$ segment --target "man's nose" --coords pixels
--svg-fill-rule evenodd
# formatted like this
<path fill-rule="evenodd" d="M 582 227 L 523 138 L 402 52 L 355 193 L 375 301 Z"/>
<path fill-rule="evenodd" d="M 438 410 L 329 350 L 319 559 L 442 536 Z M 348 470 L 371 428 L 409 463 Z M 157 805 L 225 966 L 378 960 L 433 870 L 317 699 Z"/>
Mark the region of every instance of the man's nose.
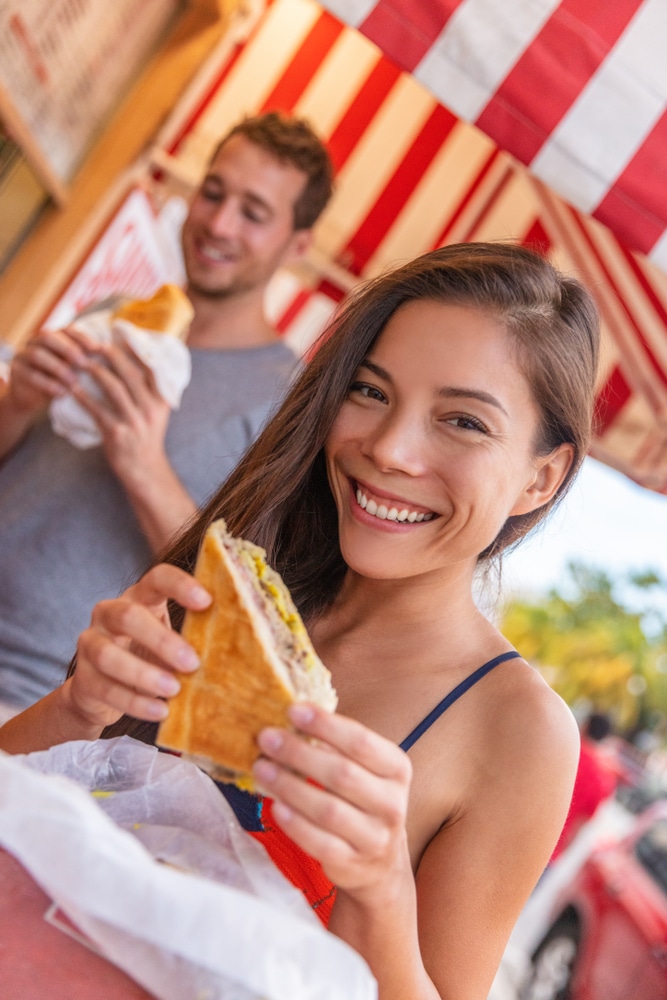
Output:
<path fill-rule="evenodd" d="M 238 207 L 231 198 L 226 198 L 216 206 L 216 208 L 209 218 L 208 226 L 211 234 L 220 237 L 233 237 L 238 234 L 239 220 L 240 217 Z"/>

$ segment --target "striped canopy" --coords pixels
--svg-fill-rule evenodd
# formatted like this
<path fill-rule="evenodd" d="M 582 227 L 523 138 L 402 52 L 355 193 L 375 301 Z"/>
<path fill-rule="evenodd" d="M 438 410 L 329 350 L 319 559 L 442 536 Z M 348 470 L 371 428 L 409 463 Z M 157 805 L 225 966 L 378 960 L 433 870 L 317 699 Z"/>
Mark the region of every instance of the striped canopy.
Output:
<path fill-rule="evenodd" d="M 326 0 L 325 9 L 313 0 L 271 0 L 248 38 L 238 46 L 203 91 L 170 149 L 185 171 L 198 171 L 220 134 L 243 114 L 276 108 L 307 117 L 327 142 L 337 168 L 337 191 L 317 230 L 316 267 L 308 274 L 284 275 L 274 284 L 271 305 L 276 322 L 300 348 L 306 348 L 349 285 L 391 264 L 446 243 L 485 239 L 516 239 L 548 252 L 559 266 L 584 278 L 598 299 L 603 321 L 603 358 L 598 397 L 599 430 L 591 454 L 649 488 L 667 494 L 667 167 L 666 0 L 453 0 Z"/>

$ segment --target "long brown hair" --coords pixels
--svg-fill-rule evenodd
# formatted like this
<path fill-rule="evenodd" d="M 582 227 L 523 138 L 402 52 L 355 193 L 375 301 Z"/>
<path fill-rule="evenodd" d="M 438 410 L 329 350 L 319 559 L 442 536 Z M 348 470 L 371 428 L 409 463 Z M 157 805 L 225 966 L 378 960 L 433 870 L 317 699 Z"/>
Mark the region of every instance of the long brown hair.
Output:
<path fill-rule="evenodd" d="M 336 508 L 327 480 L 323 452 L 325 441 L 357 370 L 395 310 L 412 299 L 430 299 L 478 308 L 501 320 L 514 340 L 518 362 L 529 382 L 542 416 L 535 453 L 548 454 L 564 441 L 573 444 L 574 462 L 553 500 L 536 511 L 509 519 L 491 546 L 480 554 L 480 560 L 495 556 L 524 537 L 566 492 L 586 453 L 590 439 L 599 336 L 597 312 L 592 299 L 581 283 L 558 272 L 546 259 L 519 245 L 504 243 L 454 244 L 431 252 L 366 283 L 348 298 L 322 337 L 316 351 L 279 410 L 229 478 L 164 557 L 191 572 L 203 532 L 210 522 L 223 515 L 231 531 L 265 547 L 269 561 L 282 574 L 304 618 L 315 616 L 334 598 L 346 571 L 338 543 Z"/>

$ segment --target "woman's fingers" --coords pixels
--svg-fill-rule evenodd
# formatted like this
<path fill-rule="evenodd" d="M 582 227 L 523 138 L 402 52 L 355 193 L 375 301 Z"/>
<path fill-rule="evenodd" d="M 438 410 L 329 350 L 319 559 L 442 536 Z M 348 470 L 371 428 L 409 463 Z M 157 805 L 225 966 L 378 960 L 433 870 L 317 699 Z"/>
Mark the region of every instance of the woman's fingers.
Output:
<path fill-rule="evenodd" d="M 409 782 L 411 774 L 410 759 L 394 743 L 355 720 L 336 713 L 331 713 L 310 704 L 302 703 L 293 705 L 289 710 L 289 716 L 296 729 L 308 736 L 333 748 L 368 771 L 378 776 Z"/>
<path fill-rule="evenodd" d="M 198 582 L 194 577 L 176 566 L 164 563 L 160 563 L 153 567 L 125 592 L 125 597 L 140 602 L 151 608 L 171 598 L 186 609 L 202 610 L 209 606 L 212 600 L 211 596 Z"/>
<path fill-rule="evenodd" d="M 302 842 L 302 847 L 311 854 L 316 840 L 322 846 L 327 845 L 326 859 L 330 861 L 330 851 L 335 850 L 339 855 L 341 848 L 336 846 L 336 841 L 340 841 L 356 854 L 368 856 L 386 848 L 387 826 L 371 807 L 364 809 L 337 794 L 332 794 L 333 790 L 308 781 L 286 767 L 280 767 L 272 760 L 265 759 L 257 761 L 254 771 L 255 777 L 263 790 L 278 803 L 290 810 L 290 816 L 278 810 L 276 818 L 286 817 L 291 825 L 294 817 L 298 819 L 303 830 L 312 830 L 308 834 L 308 847 Z M 291 836 L 295 827 L 290 825 L 289 831 Z M 326 860 L 319 854 L 320 861 Z"/>
<path fill-rule="evenodd" d="M 399 825 L 403 822 L 411 771 L 410 763 L 403 751 L 369 730 L 369 738 L 377 740 L 379 745 L 373 754 L 373 767 L 369 768 L 345 753 L 331 752 L 330 746 L 308 741 L 286 730 L 268 729 L 260 733 L 259 746 L 274 765 L 282 765 L 276 770 L 270 791 L 282 798 L 286 789 L 291 794 L 302 785 L 303 805 L 307 802 L 310 816 L 326 822 L 339 813 L 338 804 L 346 803 L 365 814 L 379 817 L 388 826 Z M 302 782 L 295 784 L 292 780 L 292 772 L 303 775 L 334 796 L 330 804 L 319 797 L 308 794 L 306 785 Z M 315 807 L 319 810 L 331 810 L 332 817 L 310 812 Z M 352 729 L 359 725 L 353 721 L 339 716 L 337 721 L 350 724 Z"/>
<path fill-rule="evenodd" d="M 178 680 L 172 673 L 150 663 L 117 644 L 109 637 L 91 628 L 81 635 L 78 648 L 79 662 L 73 680 L 83 679 L 75 691 L 84 711 L 90 711 L 90 705 L 101 704 L 106 711 L 113 710 L 117 716 L 126 714 L 136 718 L 152 721 L 158 721 L 166 717 L 169 709 L 162 699 L 173 696 L 181 688 Z M 88 666 L 88 672 L 84 680 L 83 676 Z"/>
<path fill-rule="evenodd" d="M 199 661 L 193 648 L 183 640 L 179 633 L 174 632 L 169 625 L 159 618 L 147 607 L 139 603 L 125 599 L 118 599 L 99 603 L 93 611 L 91 631 L 97 630 L 114 639 L 117 644 L 128 648 L 133 644 L 154 662 L 165 666 L 172 670 L 189 671 L 196 669 Z"/>
<path fill-rule="evenodd" d="M 397 865 L 410 870 L 405 829 L 411 770 L 407 755 L 392 743 L 353 720 L 309 706 L 296 706 L 290 714 L 301 732 L 267 728 L 260 734 L 259 744 L 265 756 L 257 761 L 253 770 L 257 783 L 275 802 L 274 814 L 277 821 L 302 849 L 318 859 L 331 879 L 340 886 L 352 891 L 379 885 L 387 873 Z"/>
<path fill-rule="evenodd" d="M 173 599 L 188 609 L 204 609 L 212 598 L 190 575 L 174 566 L 161 564 L 154 567 L 120 598 L 101 602 L 94 608 L 90 627 L 81 634 L 78 646 L 77 668 L 72 678 L 72 696 L 81 714 L 92 721 L 107 725 L 125 713 L 145 720 L 159 720 L 167 716 L 168 709 L 163 699 L 171 697 L 179 691 L 180 683 L 175 674 L 195 670 L 199 662 L 195 651 L 171 627 L 167 611 L 167 599 Z"/>

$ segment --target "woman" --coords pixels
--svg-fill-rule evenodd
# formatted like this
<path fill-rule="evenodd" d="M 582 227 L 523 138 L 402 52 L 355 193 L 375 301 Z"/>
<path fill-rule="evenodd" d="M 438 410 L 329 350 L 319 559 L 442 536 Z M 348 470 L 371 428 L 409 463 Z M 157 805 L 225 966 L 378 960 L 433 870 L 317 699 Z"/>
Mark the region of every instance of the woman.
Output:
<path fill-rule="evenodd" d="M 578 756 L 578 730 L 568 709 L 477 608 L 472 594 L 476 571 L 522 538 L 565 493 L 585 454 L 589 438 L 598 346 L 597 314 L 586 290 L 528 250 L 513 245 L 467 244 L 440 249 L 371 282 L 348 302 L 273 421 L 231 477 L 165 559 L 120 599 L 99 604 L 79 643 L 77 669 L 65 685 L 3 728 L 0 744 L 14 753 L 74 738 L 94 738 L 124 715 L 151 722 L 164 718 L 181 672 L 196 668 L 196 659 L 176 630 L 185 608 L 204 607 L 210 599 L 189 576 L 205 525 L 222 514 L 231 530 L 263 546 L 289 586 L 339 693 L 339 712 L 332 716 L 305 705 L 293 708 L 295 732 L 264 730 L 255 779 L 273 800 L 273 820 L 305 853 L 318 860 L 337 892 L 328 927 L 363 954 L 379 980 L 381 1000 L 484 1000 L 512 926 L 550 856 L 567 812 Z"/>

